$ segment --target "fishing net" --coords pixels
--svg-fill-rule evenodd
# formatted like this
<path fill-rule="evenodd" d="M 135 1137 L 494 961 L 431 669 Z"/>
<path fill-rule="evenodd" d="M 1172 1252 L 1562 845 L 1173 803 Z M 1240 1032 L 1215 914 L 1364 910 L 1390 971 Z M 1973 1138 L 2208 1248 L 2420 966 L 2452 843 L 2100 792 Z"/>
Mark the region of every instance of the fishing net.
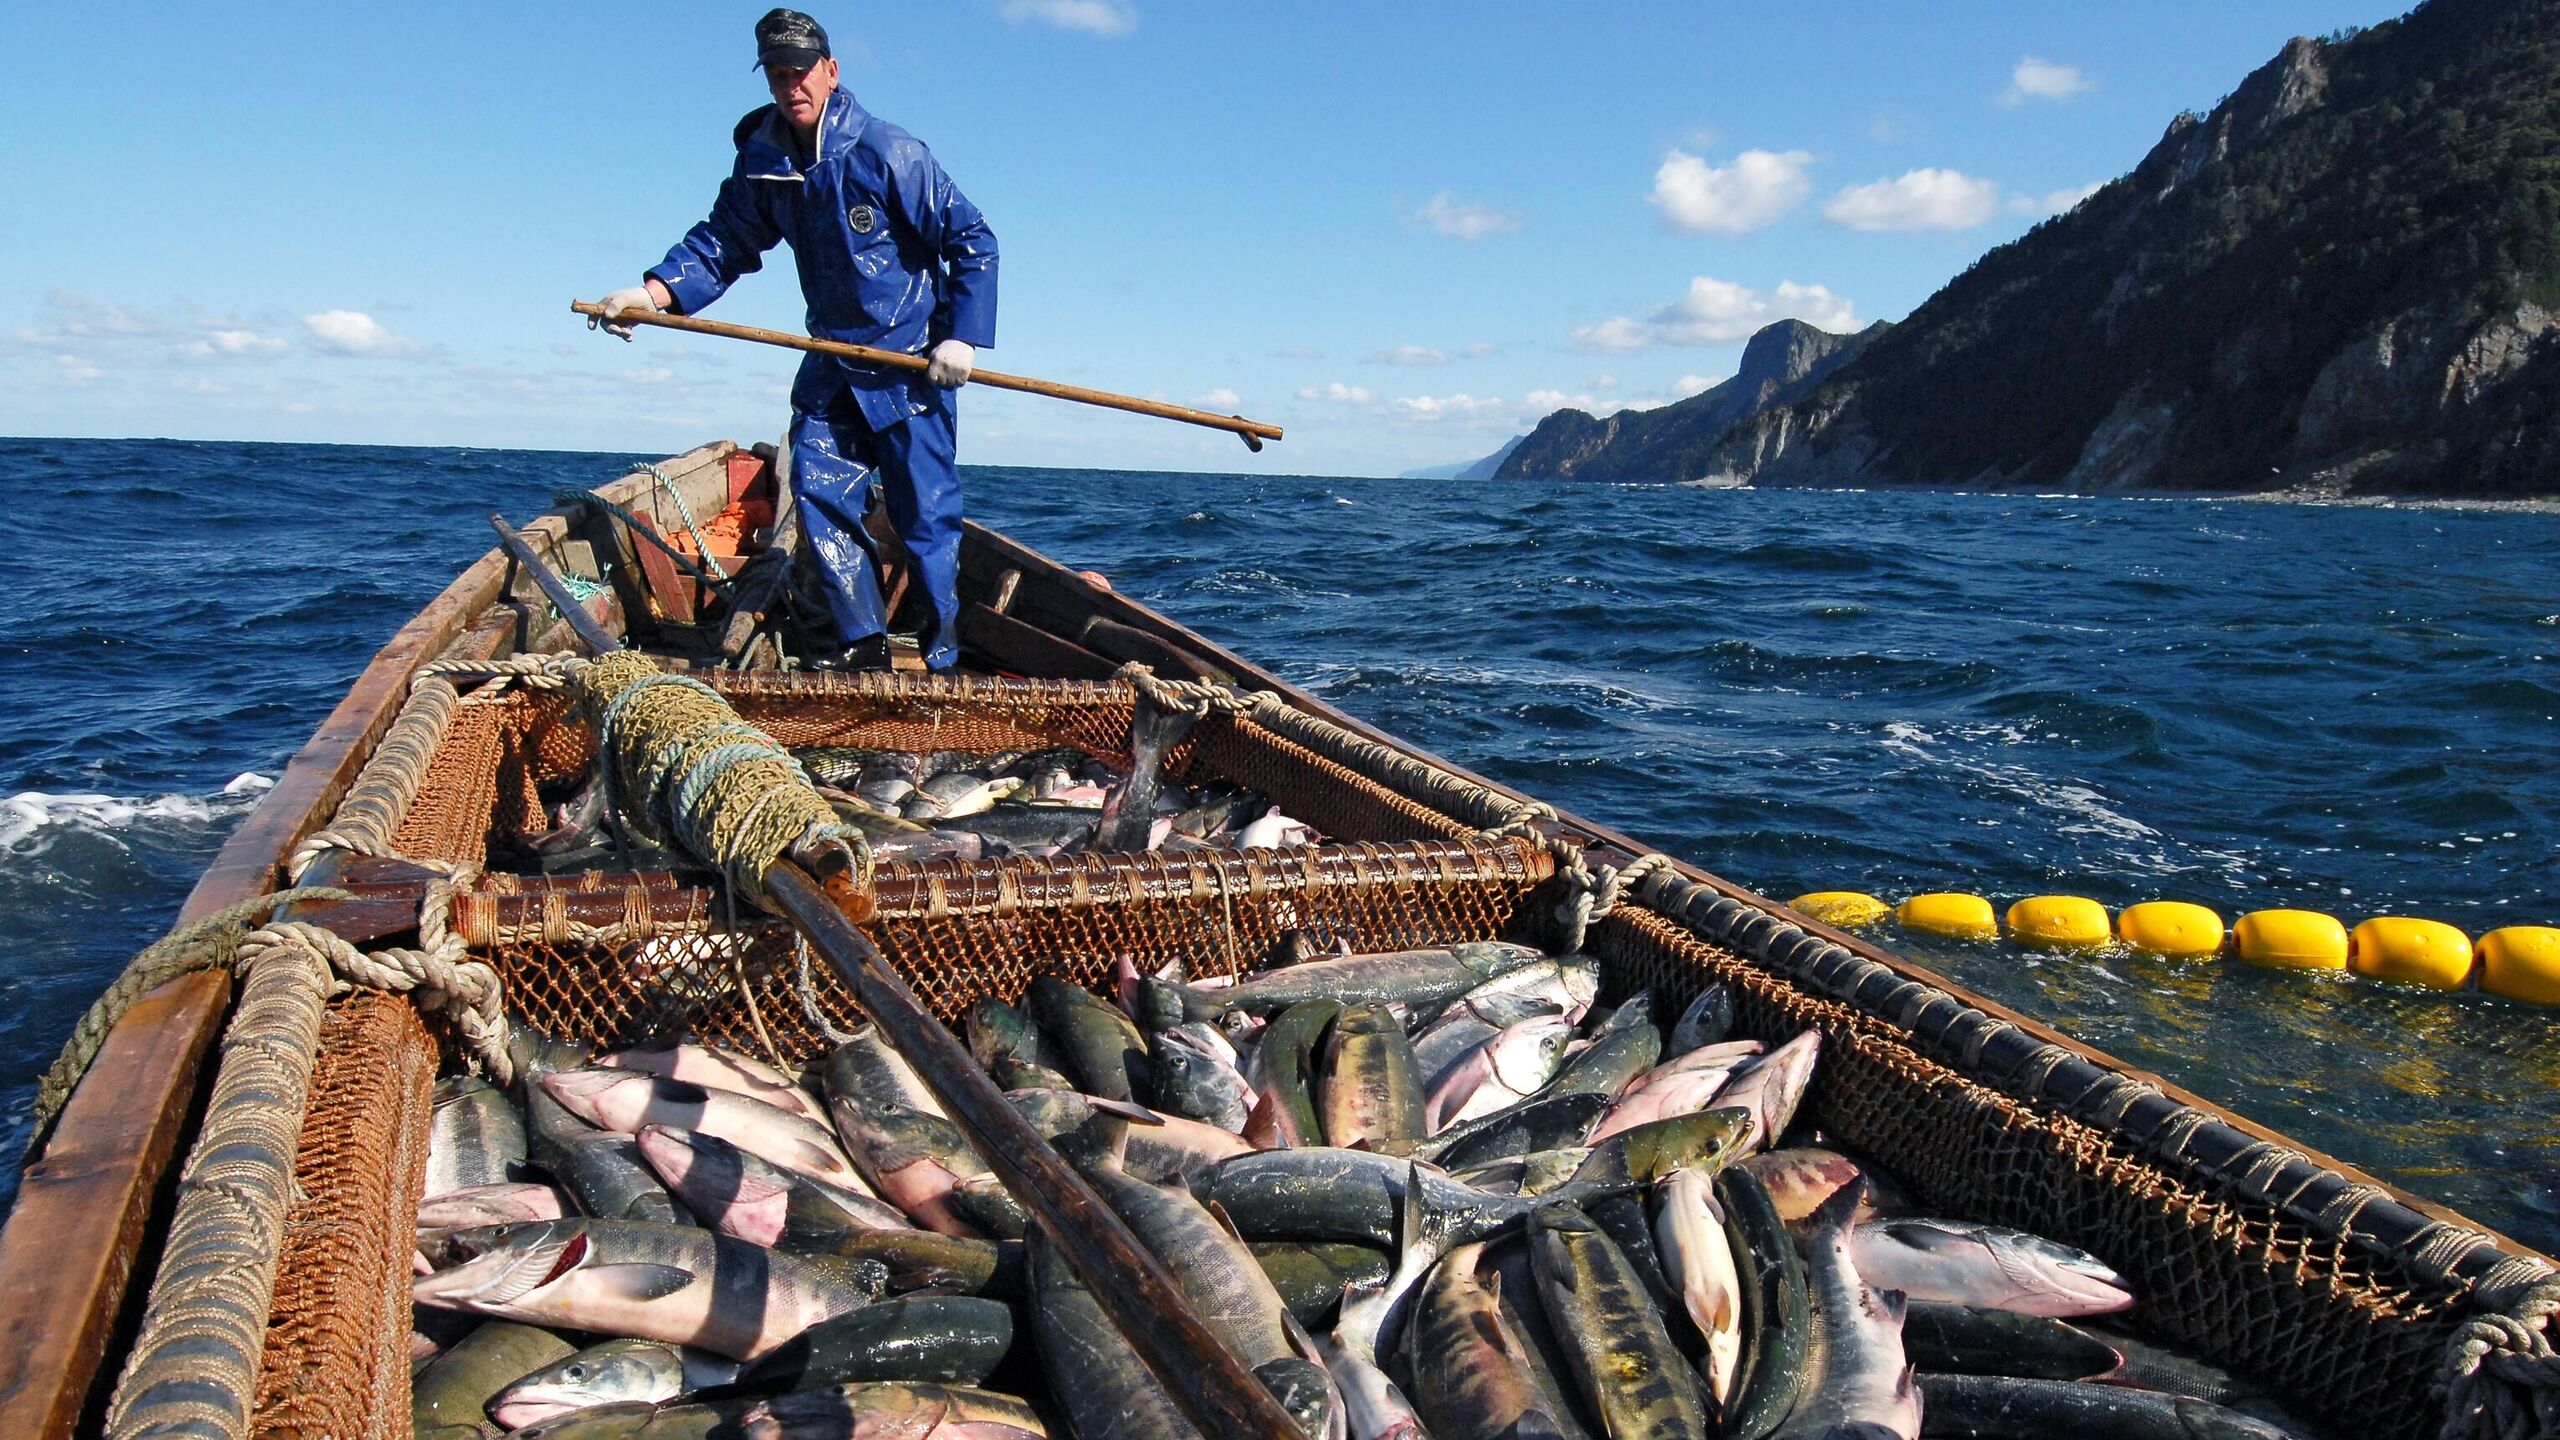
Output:
<path fill-rule="evenodd" d="M 250 1433 L 279 1440 L 357 1440 L 408 1435 L 410 1403 L 408 1341 L 411 1328 L 410 1267 L 416 1209 L 424 1182 L 437 1050 L 413 1005 L 399 995 L 361 988 L 330 1007 L 323 1026 L 295 1163 L 298 1198 L 287 1213 Z"/>

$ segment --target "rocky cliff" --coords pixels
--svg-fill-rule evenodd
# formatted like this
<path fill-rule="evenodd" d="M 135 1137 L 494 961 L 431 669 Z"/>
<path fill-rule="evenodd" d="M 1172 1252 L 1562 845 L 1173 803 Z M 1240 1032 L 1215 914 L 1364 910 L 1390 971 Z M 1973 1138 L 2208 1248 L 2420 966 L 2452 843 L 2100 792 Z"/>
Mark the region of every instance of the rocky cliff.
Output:
<path fill-rule="evenodd" d="M 1571 411 L 1548 419 L 1504 473 L 1727 475 L 1775 484 L 2245 491 L 2308 485 L 2342 492 L 2499 495 L 2560 493 L 2560 134 L 2560 0 L 2431 0 L 2398 21 L 2321 40 L 2295 39 L 2207 115 L 2180 115 L 2141 163 L 2070 212 L 1987 254 L 1902 322 L 1804 389 L 1740 418 L 1704 448 L 1637 445 L 1632 424 L 1603 439 Z M 1571 445 L 1540 450 L 1573 462 L 1536 471 L 1518 462 L 1552 427 Z"/>

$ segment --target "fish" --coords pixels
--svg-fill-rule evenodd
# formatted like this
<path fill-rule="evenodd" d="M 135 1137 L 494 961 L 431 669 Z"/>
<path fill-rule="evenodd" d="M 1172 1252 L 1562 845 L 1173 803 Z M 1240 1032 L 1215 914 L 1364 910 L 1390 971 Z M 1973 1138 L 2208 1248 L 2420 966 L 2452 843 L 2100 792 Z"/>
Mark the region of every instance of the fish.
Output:
<path fill-rule="evenodd" d="M 1743 1281 L 1741 1333 L 1744 1341 L 1736 1389 L 1724 1409 L 1722 1435 L 1731 1440 L 1763 1440 L 1777 1430 L 1798 1403 L 1811 1333 L 1810 1300 L 1803 1261 L 1766 1189 L 1753 1173 L 1736 1165 L 1716 1175 L 1713 1190 L 1725 1213 L 1729 1244 Z"/>
<path fill-rule="evenodd" d="M 1722 1042 L 1730 1035 L 1736 1017 L 1731 986 L 1719 984 L 1705 987 L 1687 1006 L 1675 1022 L 1665 1043 L 1662 1057 L 1667 1060 Z"/>
<path fill-rule="evenodd" d="M 1657 1251 L 1688 1318 L 1703 1340 L 1706 1358 L 1704 1369 L 1710 1393 L 1721 1408 L 1733 1398 L 1742 1356 L 1743 1282 L 1732 1248 L 1723 1209 L 1713 1193 L 1713 1174 L 1683 1167 L 1656 1187 L 1657 1208 L 1654 1217 Z"/>
<path fill-rule="evenodd" d="M 1020 791 L 1025 783 L 1018 777 L 991 777 L 968 771 L 953 771 L 934 776 L 919 784 L 900 809 L 904 818 L 912 821 L 940 823 L 973 816 L 992 808 L 997 802 Z"/>
<path fill-rule="evenodd" d="M 1048 1432 L 1038 1413 L 1017 1397 L 972 1387 L 904 1382 L 863 1382 L 800 1391 L 766 1400 L 745 1412 L 737 1423 L 741 1440 L 1046 1440 Z"/>
<path fill-rule="evenodd" d="M 1848 1436 L 1917 1440 L 1923 1405 L 1901 1339 L 1906 1297 L 1897 1289 L 1878 1290 L 1862 1277 L 1852 1258 L 1852 1222 L 1865 1193 L 1861 1181 L 1832 1196 L 1812 1218 L 1813 1234 L 1804 1246 L 1811 1326 L 1805 1346 L 1798 1401 L 1772 1440 L 1840 1440 Z"/>
<path fill-rule="evenodd" d="M 1627 1258 L 1585 1211 L 1568 1202 L 1540 1203 L 1529 1219 L 1529 1249 L 1540 1300 L 1584 1396 L 1599 1415 L 1611 1440 L 1708 1435 L 1713 1406 Z"/>
<path fill-rule="evenodd" d="M 476 1425 L 487 1418 L 487 1405 L 518 1378 L 569 1356 L 576 1347 L 549 1331 L 533 1325 L 487 1320 L 444 1351 L 412 1383 L 412 1427 L 421 1433 L 442 1426 Z"/>
<path fill-rule="evenodd" d="M 2023 1314 L 2062 1318 L 2112 1313 L 2130 1308 L 2135 1299 L 2125 1278 L 2090 1254 L 2041 1236 L 1978 1222 L 1894 1217 L 1858 1225 L 1850 1237 L 1850 1252 L 1870 1284 L 1901 1291 L 1915 1299 L 2013 1310 Z"/>
<path fill-rule="evenodd" d="M 1193 1181 L 1194 1193 L 1224 1209 L 1245 1237 L 1260 1240 L 1332 1240 L 1394 1246 L 1399 1242 L 1399 1209 L 1409 1176 L 1409 1161 L 1370 1152 L 1321 1147 L 1255 1151 L 1220 1162 Z M 1420 1228 L 1432 1240 L 1453 1244 L 1485 1238 L 1521 1223 L 1539 1201 L 1478 1193 L 1433 1169 L 1418 1172 L 1423 1191 Z M 1570 1183 L 1553 1194 L 1570 1201 L 1607 1193 L 1604 1187 Z"/>
<path fill-rule="evenodd" d="M 850 1231 L 796 1252 L 804 1256 L 823 1254 L 857 1262 L 875 1262 L 885 1274 L 885 1288 L 889 1293 L 902 1294 L 921 1290 L 1012 1299 L 1025 1294 L 1024 1258 L 1021 1241 L 996 1241 L 948 1236 L 926 1230 Z"/>
<path fill-rule="evenodd" d="M 1428 1117 L 1435 1132 L 1454 1124 L 1491 1115 L 1541 1093 L 1563 1067 L 1574 1032 L 1573 1024 L 1561 1015 L 1541 1015 L 1522 1020 L 1508 1027 L 1451 1070 L 1429 1098 Z"/>
<path fill-rule="evenodd" d="M 1979 1375 L 1927 1374 L 1917 1382 L 1928 1403 L 1931 1435 L 1979 1437 L 1983 1440 L 2041 1440 L 2063 1434 L 2082 1440 L 2293 1440 L 2291 1432 L 2238 1411 L 2182 1395 L 2119 1386 Z"/>
<path fill-rule="evenodd" d="M 1200 1440 L 1199 1434 L 1044 1235 L 1036 1231 L 1028 1238 L 1031 1284 L 1031 1322 L 1042 1370 L 1078 1440 Z"/>
<path fill-rule="evenodd" d="M 1177 814 L 1174 818 L 1174 832 L 1196 839 L 1205 839 L 1237 829 L 1244 811 L 1268 803 L 1250 792 L 1238 791 L 1226 795 L 1212 797 Z"/>
<path fill-rule="evenodd" d="M 1589 1188 L 1610 1189 L 1631 1188 L 1656 1182 L 1685 1167 L 1714 1174 L 1742 1155 L 1756 1138 L 1756 1123 L 1747 1111 L 1725 1106 L 1636 1126 L 1587 1147 L 1571 1181 Z"/>
<path fill-rule="evenodd" d="M 1237 846 L 1243 850 L 1287 848 L 1315 843 L 1318 834 L 1312 827 L 1286 816 L 1275 805 L 1259 818 L 1245 825 L 1239 835 Z"/>
<path fill-rule="evenodd" d="M 1544 1194 L 1570 1181 L 1588 1159 L 1591 1152 L 1587 1146 L 1542 1151 L 1496 1160 L 1477 1167 L 1453 1171 L 1451 1177 L 1472 1188 L 1491 1194 L 1531 1196 Z"/>
<path fill-rule="evenodd" d="M 1213 1028 L 1197 1022 L 1156 1030 L 1149 1042 L 1157 1107 L 1241 1134 L 1258 1097 L 1233 1062 L 1234 1048 Z"/>
<path fill-rule="evenodd" d="M 1320 1143 L 1325 1136 L 1315 1094 L 1316 1054 L 1323 1037 L 1343 1009 L 1341 1001 L 1314 999 L 1295 1003 L 1278 1012 L 1265 1027 L 1253 1063 L 1244 1076 L 1257 1090 L 1257 1105 L 1243 1134 L 1261 1144 L 1287 1147 Z"/>
<path fill-rule="evenodd" d="M 1699 1059 L 1710 1052 L 1701 1050 L 1646 1075 L 1610 1105 L 1590 1133 L 1595 1142 L 1616 1133 L 1662 1119 L 1725 1105 L 1724 1097 L 1733 1083 L 1735 1067 L 1749 1062 L 1750 1056 L 1735 1055 L 1727 1066 L 1706 1063 Z M 1681 1067 L 1667 1075 L 1661 1073 L 1672 1066 Z"/>
<path fill-rule="evenodd" d="M 991 1232 L 1017 1239 L 1028 1222 L 1018 1204 L 1005 1194 L 959 1127 L 940 1113 L 912 1107 L 894 1086 L 857 1081 L 831 1057 L 826 1072 L 829 1108 L 859 1170 L 872 1189 L 918 1225 L 947 1235 L 973 1237 Z"/>
<path fill-rule="evenodd" d="M 1006 1061 L 1064 1073 L 1065 1057 L 1049 1044 L 1034 1021 L 1019 1008 L 994 997 L 984 997 L 972 1006 L 964 1021 L 968 1048 L 977 1064 L 993 1073 Z M 883 1047 L 884 1053 L 897 1060 L 908 1076 L 914 1074 L 901 1057 Z M 923 1092 L 922 1080 L 915 1080 L 915 1091 Z"/>
<path fill-rule="evenodd" d="M 1255 1015 L 1274 1015 L 1304 1000 L 1330 999 L 1344 1004 L 1372 1001 L 1416 1007 L 1437 1006 L 1497 977 L 1546 958 L 1529 946 L 1484 940 L 1431 949 L 1313 959 L 1275 971 L 1267 971 L 1222 988 L 1187 987 L 1186 1018 L 1213 1021 L 1223 1010 L 1236 1009 Z"/>
<path fill-rule="evenodd" d="M 1003 1360 L 1013 1341 L 1013 1307 L 999 1300 L 971 1296 L 911 1295 L 881 1301 L 819 1323 L 743 1367 L 736 1378 L 740 1387 L 768 1393 L 868 1381 L 905 1381 L 977 1385 Z"/>
<path fill-rule="evenodd" d="M 632 1135 L 589 1131 L 586 1138 L 555 1150 L 546 1164 L 578 1203 L 580 1213 L 597 1218 L 690 1226 L 696 1217 L 653 1175 Z"/>
<path fill-rule="evenodd" d="M 1454 1247 L 1441 1257 L 1418 1296 L 1403 1337 L 1406 1369 L 1412 1380 L 1411 1396 L 1416 1412 L 1438 1440 L 1584 1440 L 1587 1432 L 1532 1359 L 1527 1344 L 1507 1320 L 1500 1302 L 1498 1274 L 1490 1285 L 1478 1269 L 1486 1247 L 1479 1241 Z"/>
<path fill-rule="evenodd" d="M 1873 1218 L 1876 1207 L 1886 1202 L 1886 1190 L 1876 1173 L 1834 1150 L 1816 1146 L 1790 1146 L 1752 1155 L 1738 1162 L 1764 1182 L 1780 1215 L 1792 1227 L 1803 1223 L 1831 1195 L 1862 1177 L 1869 1181 L 1869 1211 L 1861 1220 Z"/>
<path fill-rule="evenodd" d="M 1369 1002 L 1345 1006 L 1324 1037 L 1318 1109 L 1326 1144 L 1347 1148 L 1365 1148 L 1392 1155 L 1410 1153 L 1426 1129 L 1419 1067 L 1401 1022 L 1385 1005 Z"/>
<path fill-rule="evenodd" d="M 1417 1148 L 1418 1155 L 1451 1169 L 1481 1165 L 1495 1160 L 1585 1144 L 1595 1123 L 1611 1105 L 1607 1097 L 1587 1093 L 1540 1098 L 1440 1131 Z"/>
<path fill-rule="evenodd" d="M 578 1351 L 546 1367 L 530 1371 L 495 1394 L 486 1407 L 489 1417 L 513 1431 L 572 1411 L 618 1402 L 669 1403 L 704 1389 L 730 1383 L 740 1370 L 735 1361 L 686 1346 L 659 1340 L 613 1339 Z"/>
<path fill-rule="evenodd" d="M 1545 1093 L 1551 1094 L 1594 1093 L 1614 1098 L 1634 1079 L 1655 1065 L 1662 1049 L 1662 1036 L 1653 1022 L 1650 995 L 1642 991 L 1618 1007 L 1601 1026 L 1588 1047 L 1568 1060 Z"/>
<path fill-rule="evenodd" d="M 566 1213 L 564 1198 L 555 1186 L 534 1182 L 502 1182 L 449 1192 L 420 1202 L 416 1226 L 421 1235 L 511 1222 L 558 1218 Z"/>
<path fill-rule="evenodd" d="M 1243 1239 L 1212 1215 L 1185 1186 L 1157 1186 L 1128 1175 L 1114 1156 L 1090 1159 L 1081 1166 L 1086 1178 L 1171 1273 L 1185 1299 L 1310 1437 L 1328 1433 L 1333 1403 L 1325 1367 L 1300 1357 L 1290 1340 L 1287 1306 Z"/>
<path fill-rule="evenodd" d="M 912 1229 L 905 1213 L 867 1194 L 841 1189 L 765 1161 L 721 1139 L 653 1123 L 639 1129 L 634 1139 L 641 1158 L 694 1215 L 719 1232 L 757 1245 L 793 1249 L 820 1243 L 844 1230 Z"/>
<path fill-rule="evenodd" d="M 1094 810 L 1054 804 L 1018 804 L 1008 801 L 963 819 L 939 821 L 940 828 L 962 830 L 1016 849 L 1076 847 L 1092 840 L 1099 818 Z"/>
<path fill-rule="evenodd" d="M 545 1076 L 539 1084 L 571 1114 L 609 1131 L 635 1133 L 645 1124 L 660 1124 L 723 1139 L 778 1166 L 848 1190 L 864 1191 L 864 1183 L 828 1129 L 800 1114 L 732 1092 L 637 1071 L 592 1067 Z"/>
<path fill-rule="evenodd" d="M 821 1105 L 790 1076 L 761 1062 L 723 1050 L 692 1044 L 662 1042 L 630 1047 L 595 1058 L 594 1065 L 635 1070 L 740 1094 L 799 1114 L 819 1125 L 827 1123 Z"/>
<path fill-rule="evenodd" d="M 1143 1112 L 1151 1115 L 1151 1122 L 1128 1126 L 1124 1166 L 1130 1174 L 1156 1183 L 1179 1179 L 1187 1182 L 1223 1160 L 1255 1152 L 1245 1138 L 1207 1123 L 1159 1113 Z M 1014 1091 L 1007 1098 L 1043 1136 L 1054 1139 L 1089 1128 L 1099 1108 L 1118 1105 L 1066 1090 Z"/>
<path fill-rule="evenodd" d="M 1809 1029 L 1736 1071 L 1726 1088 L 1715 1097 L 1716 1106 L 1740 1106 L 1753 1109 L 1758 1120 L 1757 1132 L 1763 1145 L 1775 1145 L 1791 1123 L 1814 1074 L 1820 1047 L 1821 1031 Z"/>
<path fill-rule="evenodd" d="M 424 1197 L 430 1199 L 457 1191 L 524 1179 L 529 1145 L 524 1122 L 513 1101 L 503 1091 L 474 1076 L 457 1076 L 437 1081 L 434 1088 Z"/>
<path fill-rule="evenodd" d="M 1905 1353 L 1919 1372 L 1948 1372 L 2071 1381 L 2110 1375 L 2122 1366 L 2126 1357 L 2110 1343 L 2055 1318 L 2023 1315 L 2010 1310 L 1917 1301 L 1908 1303 L 1904 1332 Z"/>
<path fill-rule="evenodd" d="M 1248 1247 L 1293 1317 L 1311 1329 L 1331 1324 L 1346 1291 L 1360 1286 L 1384 1286 L 1393 1268 L 1385 1253 L 1373 1246 L 1339 1242 L 1254 1241 Z"/>
<path fill-rule="evenodd" d="M 569 1412 L 521 1428 L 508 1434 L 504 1440 L 739 1440 L 737 1424 L 748 1402 L 731 1401 L 723 1403 L 657 1405 L 646 1402 L 617 1402 Z"/>
<path fill-rule="evenodd" d="M 753 1359 L 818 1322 L 860 1307 L 870 1297 L 831 1273 L 796 1258 L 698 1229 L 638 1222 L 568 1219 L 511 1225 L 467 1234 L 483 1237 L 471 1259 L 412 1282 L 417 1303 L 543 1325 L 696 1345 L 733 1359 Z"/>
<path fill-rule="evenodd" d="M 1152 1098 L 1152 1066 L 1145 1037 L 1133 1022 L 1117 1008 L 1077 986 L 1055 976 L 1043 976 L 1033 981 L 1027 995 L 1030 1012 L 1051 1044 L 1066 1058 L 1068 1072 L 1084 1092 L 1113 1100 L 1146 1102 Z"/>
<path fill-rule="evenodd" d="M 1124 778 L 1111 790 L 1103 806 L 1093 848 L 1098 853 L 1129 853 L 1149 848 L 1158 796 L 1163 787 L 1163 769 L 1168 753 L 1190 733 L 1197 717 L 1158 706 L 1143 698 L 1133 706 L 1130 723 L 1131 764 Z"/>

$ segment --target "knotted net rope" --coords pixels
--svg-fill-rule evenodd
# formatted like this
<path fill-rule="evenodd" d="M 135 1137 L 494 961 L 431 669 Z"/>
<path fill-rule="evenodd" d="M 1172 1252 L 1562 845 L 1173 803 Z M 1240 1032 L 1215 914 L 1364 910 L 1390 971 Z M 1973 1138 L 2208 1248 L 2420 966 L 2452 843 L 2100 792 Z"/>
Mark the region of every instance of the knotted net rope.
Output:
<path fill-rule="evenodd" d="M 873 871 L 870 847 L 859 831 L 843 823 L 784 745 L 742 719 L 722 696 L 697 680 L 665 673 L 637 652 L 617 652 L 584 666 L 576 677 L 583 703 L 597 724 L 598 756 L 612 808 L 623 823 L 654 842 L 673 844 L 721 871 L 733 895 L 760 909 L 774 909 L 761 884 L 764 871 L 783 856 L 815 846 L 833 846 L 848 856 L 858 888 L 871 887 Z"/>

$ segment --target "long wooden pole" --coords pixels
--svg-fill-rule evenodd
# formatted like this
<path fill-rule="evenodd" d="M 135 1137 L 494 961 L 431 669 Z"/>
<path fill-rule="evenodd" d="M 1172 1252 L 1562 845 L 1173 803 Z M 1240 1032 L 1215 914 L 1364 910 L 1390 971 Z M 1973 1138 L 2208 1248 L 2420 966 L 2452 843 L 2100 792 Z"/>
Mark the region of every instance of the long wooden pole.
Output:
<path fill-rule="evenodd" d="M 978 368 L 967 383 L 1045 396 L 1236 433 L 1252 452 L 1261 452 L 1263 441 L 1284 439 L 1281 426 L 1106 391 Z M 870 365 L 922 372 L 931 364 L 923 356 L 653 310 L 626 310 L 613 317 L 615 323 L 647 325 L 846 358 Z M 594 302 L 572 301 L 571 311 L 597 320 L 606 317 L 603 305 Z"/>
<path fill-rule="evenodd" d="M 1202 1435 L 1228 1440 L 1296 1440 L 1300 1433 L 1288 1413 L 1192 1308 L 1163 1264 L 1144 1248 L 1117 1214 L 1015 1109 L 943 1024 L 928 1014 L 912 991 L 809 873 L 787 858 L 768 866 L 761 879 L 767 894 L 854 991 L 855 997 L 1037 1224 Z"/>

